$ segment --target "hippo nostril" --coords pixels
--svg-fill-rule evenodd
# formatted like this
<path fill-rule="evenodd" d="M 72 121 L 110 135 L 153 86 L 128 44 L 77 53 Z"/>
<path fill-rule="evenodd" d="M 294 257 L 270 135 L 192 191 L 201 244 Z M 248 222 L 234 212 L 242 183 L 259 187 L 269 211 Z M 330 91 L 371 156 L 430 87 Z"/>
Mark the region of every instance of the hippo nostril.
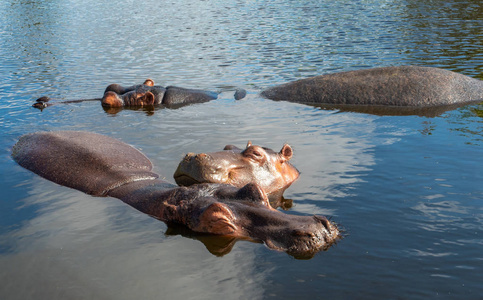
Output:
<path fill-rule="evenodd" d="M 188 162 L 190 162 L 193 158 L 194 156 L 195 158 L 195 153 L 188 153 L 188 155 L 187 153 L 183 159 L 183 161 Z"/>
<path fill-rule="evenodd" d="M 207 156 L 207 154 L 203 153 L 199 153 L 201 154 L 196 154 L 195 156 L 196 158 L 201 160 L 206 158 Z"/>
<path fill-rule="evenodd" d="M 326 217 L 314 215 L 313 218 L 317 221 L 322 224 L 329 233 L 331 232 L 330 227 L 330 223 L 328 219 Z"/>
<path fill-rule="evenodd" d="M 298 229 L 294 230 L 293 229 L 292 234 L 293 236 L 304 237 L 312 238 L 315 237 L 314 233 L 311 232 Z"/>

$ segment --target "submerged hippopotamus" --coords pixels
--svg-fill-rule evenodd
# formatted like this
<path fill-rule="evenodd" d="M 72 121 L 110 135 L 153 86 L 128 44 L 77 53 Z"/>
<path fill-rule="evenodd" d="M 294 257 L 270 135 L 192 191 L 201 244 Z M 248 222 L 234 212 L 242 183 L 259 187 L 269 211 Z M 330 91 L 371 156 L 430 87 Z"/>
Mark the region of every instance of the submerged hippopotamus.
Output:
<path fill-rule="evenodd" d="M 298 258 L 309 258 L 319 251 L 326 249 L 336 241 L 340 235 L 336 225 L 322 216 L 303 216 L 286 214 L 271 207 L 266 194 L 258 184 L 250 183 L 240 188 L 226 184 L 197 184 L 187 187 L 179 187 L 162 180 L 152 170 L 152 164 L 142 153 L 130 146 L 112 138 L 93 133 L 69 131 L 39 132 L 22 136 L 12 149 L 12 156 L 16 162 L 25 168 L 47 179 L 62 185 L 76 189 L 91 195 L 115 197 L 138 210 L 167 223 L 181 224 L 196 232 L 212 234 L 264 242 L 269 248 L 286 252 Z"/>
<path fill-rule="evenodd" d="M 334 105 L 347 105 L 358 106 L 362 105 L 379 106 L 430 107 L 463 104 L 483 100 L 483 81 L 450 71 L 431 67 L 407 66 L 368 69 L 324 75 L 309 78 L 287 83 L 264 90 L 261 95 L 272 100 L 283 100 L 300 103 L 319 105 L 323 104 Z"/>
<path fill-rule="evenodd" d="M 123 87 L 117 84 L 112 84 L 107 87 L 101 102 L 102 106 L 107 107 L 141 106 L 163 105 L 169 107 L 180 105 L 205 102 L 216 99 L 218 95 L 217 93 L 208 91 L 193 89 L 187 89 L 173 86 L 163 87 L 154 85 L 154 81 L 148 79 L 141 85 L 137 85 L 130 87 Z"/>
<path fill-rule="evenodd" d="M 201 103 L 217 99 L 218 93 L 214 92 L 196 89 L 189 89 L 173 86 L 163 87 L 155 85 L 153 80 L 148 79 L 142 84 L 125 87 L 118 84 L 112 84 L 107 87 L 102 98 L 86 99 L 71 100 L 56 102 L 49 102 L 50 98 L 45 96 L 37 99 L 33 107 L 41 109 L 53 105 L 61 103 L 77 103 L 87 101 L 100 101 L 103 107 L 109 108 L 126 107 L 141 107 L 161 105 L 171 108 L 194 103 Z M 242 89 L 238 89 L 235 93 L 235 98 L 244 96 Z"/>
<path fill-rule="evenodd" d="M 177 184 L 183 186 L 187 186 L 200 183 L 223 183 L 232 185 L 238 187 L 242 187 L 249 183 L 257 183 L 267 194 L 272 201 L 278 201 L 281 197 L 284 191 L 299 177 L 300 173 L 289 161 L 292 157 L 293 151 L 289 144 L 285 144 L 278 153 L 268 148 L 260 147 L 249 142 L 244 150 L 232 145 L 227 145 L 223 151 L 197 154 L 189 153 L 183 158 L 174 174 L 174 178 Z"/>

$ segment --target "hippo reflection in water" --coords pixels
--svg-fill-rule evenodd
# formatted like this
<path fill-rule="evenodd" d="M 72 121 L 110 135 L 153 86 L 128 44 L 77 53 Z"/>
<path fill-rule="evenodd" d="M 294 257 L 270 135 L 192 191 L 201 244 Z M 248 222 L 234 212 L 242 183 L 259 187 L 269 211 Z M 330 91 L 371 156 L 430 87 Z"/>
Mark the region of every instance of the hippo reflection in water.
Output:
<path fill-rule="evenodd" d="M 22 136 L 12 150 L 12 156 L 20 165 L 45 178 L 62 185 L 76 189 L 91 195 L 115 197 L 138 210 L 167 223 L 181 224 L 195 232 L 217 235 L 230 239 L 243 239 L 264 242 L 269 248 L 285 252 L 297 258 L 309 258 L 319 251 L 328 249 L 340 236 L 337 226 L 322 216 L 304 216 L 287 214 L 271 207 L 266 194 L 258 184 L 250 183 L 241 188 L 230 185 L 209 183 L 197 184 L 187 187 L 179 187 L 159 179 L 157 174 L 152 172 L 152 164 L 142 153 L 132 147 L 117 140 L 101 135 L 91 133 L 71 131 L 39 132 Z"/>
<path fill-rule="evenodd" d="M 242 187 L 249 183 L 257 183 L 267 194 L 273 207 L 282 206 L 282 193 L 299 177 L 300 173 L 289 161 L 292 157 L 293 151 L 289 144 L 285 144 L 279 152 L 263 147 L 257 146 L 249 142 L 244 150 L 232 145 L 227 145 L 223 151 L 197 154 L 189 153 L 183 158 L 174 174 L 174 179 L 178 185 L 185 186 L 202 183 L 223 183 L 232 185 L 238 187 Z"/>

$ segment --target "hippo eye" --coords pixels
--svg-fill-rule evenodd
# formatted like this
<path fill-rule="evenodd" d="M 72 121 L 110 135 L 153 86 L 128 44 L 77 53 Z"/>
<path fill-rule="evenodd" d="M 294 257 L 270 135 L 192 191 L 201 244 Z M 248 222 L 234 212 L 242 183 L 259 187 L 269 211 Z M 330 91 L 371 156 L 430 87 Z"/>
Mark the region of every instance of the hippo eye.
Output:
<path fill-rule="evenodd" d="M 247 157 L 249 157 L 256 160 L 260 160 L 264 157 L 263 156 L 260 152 L 256 150 L 252 150 L 252 151 L 245 153 Z"/>
<path fill-rule="evenodd" d="M 251 154 L 257 157 L 261 157 L 263 155 L 261 153 L 257 151 L 253 151 Z"/>
<path fill-rule="evenodd" d="M 266 160 L 265 154 L 262 148 L 254 146 L 251 147 L 246 149 L 242 154 L 246 157 L 261 164 L 263 164 Z"/>

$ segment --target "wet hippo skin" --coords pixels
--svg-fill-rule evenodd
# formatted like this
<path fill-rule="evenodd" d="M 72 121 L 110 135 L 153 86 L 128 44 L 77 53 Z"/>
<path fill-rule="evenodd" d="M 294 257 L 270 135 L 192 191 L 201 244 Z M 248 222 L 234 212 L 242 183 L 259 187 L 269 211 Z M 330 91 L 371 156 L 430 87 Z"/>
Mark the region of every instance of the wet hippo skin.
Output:
<path fill-rule="evenodd" d="M 174 178 L 177 184 L 183 186 L 187 186 L 200 183 L 223 183 L 232 185 L 238 187 L 242 187 L 249 183 L 256 183 L 265 191 L 272 202 L 276 202 L 281 198 L 284 191 L 299 177 L 300 173 L 289 161 L 292 157 L 293 151 L 289 144 L 283 145 L 282 149 L 278 152 L 248 142 L 247 146 L 244 150 L 232 145 L 227 145 L 223 151 L 208 153 L 198 153 L 200 154 L 189 153 L 183 158 L 174 174 Z"/>
<path fill-rule="evenodd" d="M 322 104 L 337 105 L 351 105 L 420 107 L 433 107 L 469 103 L 483 100 L 483 81 L 450 71 L 431 67 L 406 66 L 367 69 L 323 75 L 299 80 L 266 89 L 260 94 L 268 99 L 318 105 Z"/>
<path fill-rule="evenodd" d="M 102 106 L 107 107 L 144 106 L 163 105 L 167 107 L 196 103 L 201 103 L 217 99 L 217 93 L 208 91 L 193 89 L 188 89 L 172 86 L 165 87 L 157 86 L 139 85 L 134 90 L 130 90 L 122 94 L 118 94 L 115 92 L 107 89 L 101 101 Z M 123 90 L 129 90 L 127 89 L 121 88 Z"/>
<path fill-rule="evenodd" d="M 116 139 L 93 133 L 70 131 L 32 133 L 22 136 L 12 149 L 12 156 L 19 165 L 53 182 L 96 196 L 109 196 L 117 198 L 140 211 L 168 223 L 182 224 L 193 231 L 262 242 L 272 249 L 283 251 L 298 258 L 309 258 L 319 251 L 327 249 L 339 238 L 340 234 L 335 224 L 329 221 L 324 216 L 303 216 L 287 214 L 270 207 L 266 193 L 256 183 L 250 183 L 240 188 L 225 184 L 197 184 L 187 187 L 180 187 L 159 179 L 158 175 L 152 172 L 152 164 L 143 154 L 134 148 Z"/>
<path fill-rule="evenodd" d="M 125 87 L 118 84 L 111 84 L 105 89 L 103 98 L 83 99 L 60 101 L 50 101 L 51 99 L 45 96 L 38 98 L 32 107 L 42 109 L 54 105 L 59 104 L 76 103 L 88 101 L 100 101 L 102 106 L 108 108 L 131 107 L 141 107 L 162 105 L 169 108 L 175 108 L 184 105 L 196 103 L 201 103 L 217 99 L 219 93 L 196 89 L 189 89 L 172 86 L 164 87 L 155 85 L 153 80 L 148 79 L 142 84 Z"/>

